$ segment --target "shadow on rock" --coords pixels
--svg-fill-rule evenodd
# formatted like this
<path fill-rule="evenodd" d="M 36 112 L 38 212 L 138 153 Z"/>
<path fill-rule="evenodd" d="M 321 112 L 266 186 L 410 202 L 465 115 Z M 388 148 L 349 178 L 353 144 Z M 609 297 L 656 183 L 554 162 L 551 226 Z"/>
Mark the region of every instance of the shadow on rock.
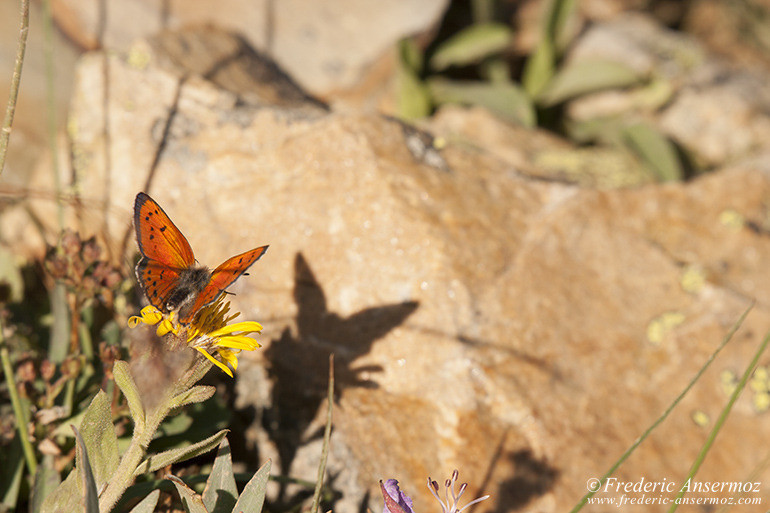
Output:
<path fill-rule="evenodd" d="M 328 381 L 328 363 L 330 354 L 335 353 L 335 400 L 345 388 L 355 387 L 376 388 L 378 384 L 362 377 L 362 374 L 381 371 L 379 366 L 351 366 L 354 360 L 370 351 L 374 342 L 405 321 L 419 307 L 417 302 L 407 302 L 368 308 L 344 318 L 328 311 L 324 292 L 304 257 L 298 253 L 295 260 L 294 298 L 298 308 L 297 320 L 298 336 L 294 336 L 287 327 L 279 339 L 272 342 L 266 352 L 266 360 L 270 362 L 269 376 L 273 386 L 271 406 L 263 416 L 264 427 L 277 447 L 281 472 L 288 475 L 299 446 L 322 436 L 322 430 L 309 434 L 305 433 L 326 396 Z M 278 498 L 279 502 L 286 502 L 286 485 L 282 483 Z"/>
<path fill-rule="evenodd" d="M 530 450 L 520 450 L 508 455 L 514 467 L 514 475 L 509 479 L 499 484 L 496 501 L 499 506 L 498 511 L 512 511 L 522 508 L 532 500 L 545 494 L 552 488 L 559 474 L 557 470 L 542 460 L 535 459 Z"/>

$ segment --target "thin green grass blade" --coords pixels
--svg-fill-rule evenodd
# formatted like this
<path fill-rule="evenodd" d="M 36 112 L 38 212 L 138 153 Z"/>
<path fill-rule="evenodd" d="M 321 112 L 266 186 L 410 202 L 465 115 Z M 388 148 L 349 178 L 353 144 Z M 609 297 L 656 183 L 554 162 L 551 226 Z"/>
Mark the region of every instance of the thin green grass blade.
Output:
<path fill-rule="evenodd" d="M 755 305 L 752 303 L 728 332 L 721 343 L 695 375 L 685 388 L 674 400 L 660 417 L 654 421 L 650 427 L 631 445 L 599 480 L 594 490 L 587 493 L 580 500 L 570 511 L 570 513 L 575 513 L 582 509 L 589 499 L 595 495 L 596 491 L 600 490 L 606 481 L 628 458 L 636 449 L 668 416 L 700 378 L 716 357 L 727 344 L 743 323 L 748 314 Z"/>
<path fill-rule="evenodd" d="M 334 394 L 334 356 L 332 353 L 329 358 L 329 380 L 327 398 L 328 405 L 326 422 L 323 441 L 321 461 L 319 465 L 318 474 L 311 509 L 311 513 L 317 513 L 320 505 L 320 498 L 323 485 L 323 480 L 328 456 L 331 431 L 333 414 Z"/>
<path fill-rule="evenodd" d="M 11 365 L 9 352 L 2 334 L 3 327 L 0 323 L 0 360 L 7 385 L 17 426 L 17 430 L 26 461 L 30 474 L 35 475 L 37 468 L 37 463 L 33 447 L 29 438 L 29 434 L 27 428 L 29 422 L 28 415 L 30 408 L 24 406 L 18 392 L 14 371 Z"/>
<path fill-rule="evenodd" d="M 751 375 L 756 368 L 761 357 L 770 342 L 770 333 L 768 333 L 763 340 L 730 397 L 730 398 L 720 414 L 704 444 L 692 465 L 685 482 L 692 479 L 698 471 L 730 413 L 735 403 L 748 382 Z M 678 499 L 681 499 L 685 493 L 685 487 L 682 486 L 674 501 L 668 511 L 672 513 L 678 508 Z"/>

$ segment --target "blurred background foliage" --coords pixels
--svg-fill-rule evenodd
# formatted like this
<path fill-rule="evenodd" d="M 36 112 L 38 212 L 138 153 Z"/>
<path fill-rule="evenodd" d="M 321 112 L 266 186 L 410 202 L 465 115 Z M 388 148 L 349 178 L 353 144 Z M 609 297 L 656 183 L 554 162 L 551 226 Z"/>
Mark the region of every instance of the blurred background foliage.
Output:
<path fill-rule="evenodd" d="M 423 38 L 406 38 L 399 43 L 398 88 L 398 112 L 404 120 L 414 120 L 429 116 L 442 106 L 448 104 L 485 107 L 506 122 L 529 128 L 539 127 L 571 140 L 578 146 L 607 146 L 627 152 L 639 161 L 657 181 L 682 180 L 704 170 L 696 167 L 685 151 L 649 121 L 630 118 L 619 119 L 615 117 L 576 122 L 570 119 L 564 107 L 568 101 L 603 91 L 636 89 L 658 97 L 658 104 L 665 103 L 671 92 L 661 77 L 642 74 L 627 64 L 609 59 L 565 60 L 565 52 L 580 30 L 576 15 L 577 2 L 573 0 L 546 0 L 539 3 L 540 11 L 537 41 L 528 53 L 516 52 L 516 28 L 511 24 L 523 3 L 492 0 L 471 0 L 452 3 L 434 38 L 426 43 Z M 669 11 L 680 12 L 669 2 L 657 2 L 664 17 L 675 18 Z M 683 13 L 688 2 L 679 2 Z"/>

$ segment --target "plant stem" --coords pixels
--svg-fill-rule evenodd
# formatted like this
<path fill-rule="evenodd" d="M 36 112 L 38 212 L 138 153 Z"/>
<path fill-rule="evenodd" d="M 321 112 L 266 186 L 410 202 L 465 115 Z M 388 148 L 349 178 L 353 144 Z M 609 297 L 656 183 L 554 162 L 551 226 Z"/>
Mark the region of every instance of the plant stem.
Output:
<path fill-rule="evenodd" d="M 99 498 L 99 511 L 103 513 L 109 513 L 134 480 L 134 474 L 146 455 L 148 447 L 161 423 L 171 411 L 176 398 L 202 378 L 211 366 L 208 361 L 198 357 L 197 362 L 185 373 L 181 379 L 167 390 L 164 398 L 155 410 L 147 415 L 143 423 L 135 423 L 132 439 L 108 485 Z"/>
<path fill-rule="evenodd" d="M 8 387 L 14 413 L 17 423 L 17 427 L 26 461 L 31 475 L 35 475 L 37 468 L 37 463 L 35 457 L 34 450 L 29 439 L 27 428 L 28 422 L 28 417 L 26 411 L 22 406 L 10 361 L 10 357 L 2 333 L 2 327 L 0 324 L 0 358 Z"/>
<path fill-rule="evenodd" d="M 159 425 L 168 414 L 170 410 L 166 405 L 170 404 L 174 396 L 170 393 L 154 413 L 147 418 L 145 424 L 136 424 L 131 442 L 121 459 L 117 469 L 106 488 L 99 498 L 99 512 L 109 513 L 126 490 L 134 480 L 134 473 L 146 455 L 148 447 Z"/>
<path fill-rule="evenodd" d="M 18 94 L 24 57 L 29 26 L 29 0 L 21 0 L 21 24 L 16 57 L 7 107 L 5 116 L 2 127 L 0 130 L 0 175 L 3 170 L 14 117 Z"/>

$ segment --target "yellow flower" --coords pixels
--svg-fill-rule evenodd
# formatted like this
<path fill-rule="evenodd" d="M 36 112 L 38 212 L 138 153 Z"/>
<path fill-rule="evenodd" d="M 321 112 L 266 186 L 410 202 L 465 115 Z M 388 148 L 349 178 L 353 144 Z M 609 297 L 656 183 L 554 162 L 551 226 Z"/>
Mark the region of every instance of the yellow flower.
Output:
<path fill-rule="evenodd" d="M 195 349 L 231 377 L 238 364 L 237 355 L 243 350 L 254 350 L 262 346 L 248 335 L 262 331 L 262 325 L 253 321 L 244 321 L 230 324 L 240 313 L 229 314 L 231 304 L 224 299 L 224 293 L 217 300 L 201 309 L 188 327 L 179 326 L 174 321 L 174 311 L 165 317 L 156 307 L 149 306 L 142 309 L 139 316 L 131 316 L 128 321 L 129 327 L 134 328 L 140 324 L 157 325 L 156 333 L 160 337 L 172 333 L 178 336 L 182 333 L 186 337 L 187 345 Z M 213 353 L 217 354 L 222 360 L 216 359 Z"/>

